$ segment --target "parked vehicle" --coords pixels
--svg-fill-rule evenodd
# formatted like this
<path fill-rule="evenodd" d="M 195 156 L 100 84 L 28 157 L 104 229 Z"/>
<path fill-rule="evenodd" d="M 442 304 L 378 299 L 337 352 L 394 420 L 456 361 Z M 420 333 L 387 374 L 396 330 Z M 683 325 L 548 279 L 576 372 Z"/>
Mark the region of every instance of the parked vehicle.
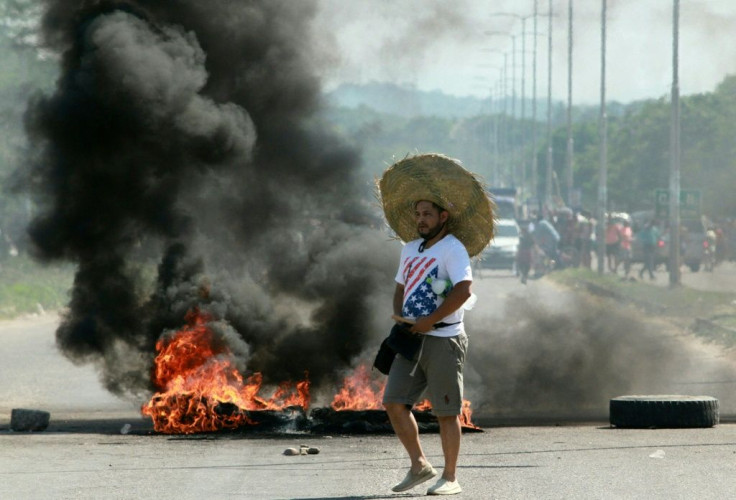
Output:
<path fill-rule="evenodd" d="M 689 267 L 692 272 L 699 272 L 705 256 L 706 234 L 706 225 L 702 219 L 686 219 L 681 221 L 680 244 L 680 259 L 681 263 Z M 664 246 L 668 256 L 669 250 L 670 232 L 663 234 Z"/>
<path fill-rule="evenodd" d="M 518 225 L 514 219 L 499 219 L 494 229 L 495 234 L 490 246 L 486 248 L 477 264 L 479 268 L 494 269 L 507 269 L 515 271 L 516 267 L 516 255 L 519 242 L 520 230 Z"/>
<path fill-rule="evenodd" d="M 523 217 L 522 208 L 519 203 L 517 189 L 512 187 L 513 188 L 488 188 L 488 190 L 491 195 L 496 206 L 496 212 L 498 219 L 511 219 L 518 220 Z"/>

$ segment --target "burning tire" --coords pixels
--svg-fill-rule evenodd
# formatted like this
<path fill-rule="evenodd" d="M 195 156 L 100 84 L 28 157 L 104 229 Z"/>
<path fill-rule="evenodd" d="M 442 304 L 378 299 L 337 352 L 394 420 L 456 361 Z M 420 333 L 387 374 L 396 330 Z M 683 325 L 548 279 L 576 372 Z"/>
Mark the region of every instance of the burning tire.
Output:
<path fill-rule="evenodd" d="M 716 398 L 705 396 L 657 395 L 653 396 L 623 396 L 611 399 L 609 408 L 611 426 L 622 428 L 706 428 L 716 426 L 719 422 L 719 403 Z"/>

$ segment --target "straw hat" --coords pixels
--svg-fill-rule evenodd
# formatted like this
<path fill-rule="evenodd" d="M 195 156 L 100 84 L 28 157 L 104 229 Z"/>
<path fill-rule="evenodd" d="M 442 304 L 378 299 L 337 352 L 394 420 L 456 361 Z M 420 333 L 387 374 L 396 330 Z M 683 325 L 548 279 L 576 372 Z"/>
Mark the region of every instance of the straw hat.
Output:
<path fill-rule="evenodd" d="M 414 203 L 423 200 L 431 201 L 449 211 L 448 230 L 462 242 L 471 257 L 480 253 L 488 244 L 493 237 L 494 221 L 494 206 L 479 178 L 474 174 L 464 169 L 458 161 L 439 154 L 425 154 L 405 158 L 389 167 L 384 173 L 378 184 L 382 206 L 389 225 L 401 240 L 407 242 L 419 238 L 414 213 Z"/>

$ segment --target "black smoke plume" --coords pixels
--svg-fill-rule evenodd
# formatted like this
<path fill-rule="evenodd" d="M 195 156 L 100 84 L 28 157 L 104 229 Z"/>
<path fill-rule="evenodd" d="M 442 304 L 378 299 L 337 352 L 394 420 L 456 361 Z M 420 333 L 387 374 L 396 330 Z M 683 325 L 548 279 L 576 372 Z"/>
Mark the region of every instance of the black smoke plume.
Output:
<path fill-rule="evenodd" d="M 312 1 L 134 1 L 122 2 L 47 0 L 43 29 L 44 42 L 61 56 L 61 73 L 54 94 L 34 98 L 27 111 L 27 129 L 36 153 L 25 173 L 40 208 L 29 229 L 40 259 L 68 259 L 79 264 L 69 306 L 57 333 L 58 346 L 74 361 L 99 363 L 107 389 L 120 394 L 150 391 L 149 375 L 156 341 L 163 332 L 180 327 L 189 308 L 201 307 L 232 327 L 221 335 L 231 337 L 245 370 L 262 371 L 268 381 L 302 378 L 306 370 L 317 385 L 350 365 L 375 333 L 374 305 L 389 307 L 390 299 L 377 298 L 377 284 L 390 285 L 396 254 L 380 233 L 364 181 L 356 177 L 359 155 L 320 125 L 320 83 L 314 71 L 310 25 L 316 6 Z"/>
<path fill-rule="evenodd" d="M 468 320 L 468 329 L 471 333 L 466 388 L 473 405 L 481 414 L 507 418 L 607 418 L 609 399 L 630 394 L 688 394 L 702 390 L 728 401 L 730 385 L 712 385 L 714 381 L 733 380 L 736 373 L 733 363 L 712 354 L 713 349 L 696 340 L 683 327 L 610 299 L 602 299 L 580 291 L 563 289 L 540 283 L 539 287 L 523 295 L 510 295 L 501 311 L 473 311 Z"/>

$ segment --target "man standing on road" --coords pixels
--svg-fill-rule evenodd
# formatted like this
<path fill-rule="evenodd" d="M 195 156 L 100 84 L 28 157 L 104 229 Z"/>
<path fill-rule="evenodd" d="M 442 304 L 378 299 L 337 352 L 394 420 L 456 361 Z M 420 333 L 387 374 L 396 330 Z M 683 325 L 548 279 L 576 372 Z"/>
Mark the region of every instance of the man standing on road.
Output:
<path fill-rule="evenodd" d="M 406 491 L 435 477 L 437 473 L 425 456 L 419 438 L 418 428 L 411 409 L 425 391 L 439 422 L 444 461 L 443 475 L 426 493 L 432 495 L 458 494 L 462 491 L 456 476 L 461 437 L 460 415 L 463 401 L 463 370 L 468 342 L 463 323 L 464 305 L 471 296 L 471 275 L 470 257 L 480 253 L 492 238 L 494 225 L 492 204 L 482 185 L 475 176 L 447 157 L 433 154 L 410 157 L 395 164 L 386 171 L 379 184 L 382 204 L 389 225 L 406 244 L 402 249 L 393 302 L 394 315 L 412 323 L 411 334 L 422 335 L 419 352 L 410 360 L 397 353 L 391 367 L 384 395 L 383 403 L 395 432 L 409 455 L 411 466 L 404 480 L 391 489 L 396 492 Z"/>
<path fill-rule="evenodd" d="M 632 234 L 631 224 L 628 220 L 624 219 L 620 230 L 620 260 L 622 261 L 624 270 L 624 278 L 628 278 L 631 270 L 632 248 L 633 232 Z"/>
<path fill-rule="evenodd" d="M 642 230 L 637 235 L 637 237 L 640 241 L 643 252 L 643 258 L 644 262 L 639 272 L 639 278 L 642 279 L 645 272 L 647 270 L 651 280 L 655 279 L 654 271 L 655 263 L 655 254 L 659 237 L 659 232 L 653 221 L 648 221 Z"/>
<path fill-rule="evenodd" d="M 620 225 L 613 218 L 611 214 L 608 214 L 607 219 L 607 223 L 605 231 L 605 236 L 606 254 L 608 269 L 612 273 L 617 273 L 617 269 L 619 262 L 620 240 L 621 242 Z"/>

